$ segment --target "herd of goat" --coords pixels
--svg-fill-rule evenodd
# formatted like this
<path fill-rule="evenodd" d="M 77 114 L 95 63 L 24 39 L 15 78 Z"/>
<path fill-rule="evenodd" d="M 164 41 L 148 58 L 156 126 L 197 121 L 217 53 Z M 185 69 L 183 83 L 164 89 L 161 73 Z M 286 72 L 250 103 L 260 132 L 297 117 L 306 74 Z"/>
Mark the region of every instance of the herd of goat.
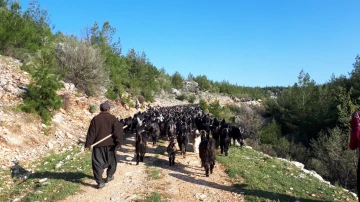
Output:
<path fill-rule="evenodd" d="M 156 145 L 159 138 L 166 138 L 169 142 L 167 149 L 169 157 L 169 165 L 174 167 L 175 161 L 176 150 L 177 152 L 176 143 L 177 143 L 182 156 L 185 158 L 186 153 L 189 142 L 193 143 L 194 152 L 199 154 L 201 160 L 201 164 L 205 169 L 206 176 L 213 172 L 216 158 L 216 150 L 220 145 L 221 154 L 228 155 L 228 151 L 232 138 L 235 146 L 236 140 L 242 147 L 244 144 L 244 130 L 243 128 L 228 124 L 225 120 L 220 121 L 216 118 L 212 118 L 207 114 L 203 113 L 198 104 L 183 105 L 168 107 L 149 107 L 147 111 L 143 112 L 139 112 L 132 117 L 119 120 L 125 127 L 124 132 L 129 133 L 136 132 L 136 157 L 137 165 L 143 160 L 146 150 L 147 139 L 151 138 L 153 146 Z"/>

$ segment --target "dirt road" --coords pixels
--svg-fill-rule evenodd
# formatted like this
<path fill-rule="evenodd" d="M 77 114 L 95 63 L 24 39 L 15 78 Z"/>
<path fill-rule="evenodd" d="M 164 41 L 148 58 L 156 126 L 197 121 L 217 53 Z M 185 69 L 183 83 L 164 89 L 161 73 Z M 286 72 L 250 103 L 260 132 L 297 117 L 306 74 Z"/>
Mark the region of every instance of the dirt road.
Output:
<path fill-rule="evenodd" d="M 118 152 L 118 165 L 114 180 L 106 184 L 104 188 L 100 190 L 96 188 L 96 183 L 93 179 L 88 181 L 89 186 L 83 186 L 80 194 L 68 197 L 65 201 L 79 202 L 120 201 L 134 201 L 138 199 L 144 199 L 155 193 L 162 195 L 162 200 L 173 201 L 184 201 L 188 202 L 197 201 L 229 201 L 233 202 L 240 201 L 244 201 L 243 195 L 241 195 L 241 191 L 232 186 L 231 181 L 228 176 L 224 171 L 224 167 L 219 164 L 215 165 L 214 173 L 206 178 L 204 169 L 200 167 L 200 161 L 198 154 L 192 153 L 192 144 L 189 145 L 187 154 L 185 158 L 181 157 L 180 152 L 177 153 L 174 167 L 169 167 L 168 162 L 168 157 L 166 151 L 168 141 L 160 141 L 157 146 L 152 146 L 152 143 L 148 142 L 147 152 L 143 163 L 136 165 L 134 156 L 135 152 L 135 135 L 131 135 L 126 140 L 120 152 Z"/>

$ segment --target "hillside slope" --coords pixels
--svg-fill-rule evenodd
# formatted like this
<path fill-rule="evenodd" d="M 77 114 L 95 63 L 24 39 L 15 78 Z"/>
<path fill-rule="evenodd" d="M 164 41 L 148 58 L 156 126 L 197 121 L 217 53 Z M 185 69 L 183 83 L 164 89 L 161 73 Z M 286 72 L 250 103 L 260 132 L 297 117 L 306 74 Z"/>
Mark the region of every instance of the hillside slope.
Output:
<path fill-rule="evenodd" d="M 89 97 L 79 93 L 73 84 L 64 83 L 64 87 L 57 92 L 63 98 L 66 94 L 69 99 L 67 110 L 61 108 L 54 117 L 50 126 L 42 125 L 41 120 L 38 116 L 21 112 L 17 107 L 22 103 L 21 94 L 24 90 L 26 85 L 30 83 L 31 79 L 28 73 L 20 70 L 21 62 L 15 59 L 0 55 L 0 153 L 5 154 L 0 156 L 0 167 L 5 170 L 14 165 L 14 161 L 20 162 L 23 165 L 30 166 L 32 161 L 38 159 L 39 157 L 52 151 L 57 152 L 63 152 L 71 148 L 71 145 L 76 144 L 84 140 L 90 120 L 99 112 L 99 108 L 96 113 L 90 113 L 89 109 L 89 105 L 93 104 L 98 106 L 103 102 L 108 100 L 105 96 L 93 97 Z M 112 106 L 111 113 L 118 117 L 127 117 L 139 111 L 134 108 L 129 108 L 125 109 L 121 104 L 110 101 Z M 183 102 L 176 100 L 161 99 L 152 104 L 156 105 L 160 104 L 163 106 L 182 104 Z"/>

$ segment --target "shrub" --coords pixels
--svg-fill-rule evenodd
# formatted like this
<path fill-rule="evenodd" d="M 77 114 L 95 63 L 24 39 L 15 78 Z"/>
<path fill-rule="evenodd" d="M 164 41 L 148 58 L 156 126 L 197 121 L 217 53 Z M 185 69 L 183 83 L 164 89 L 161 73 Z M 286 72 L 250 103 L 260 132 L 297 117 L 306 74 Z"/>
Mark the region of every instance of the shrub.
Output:
<path fill-rule="evenodd" d="M 196 96 L 194 95 L 192 95 L 188 97 L 188 99 L 189 103 L 193 104 L 195 102 L 196 98 Z"/>
<path fill-rule="evenodd" d="M 232 104 L 231 105 L 227 105 L 227 106 L 230 110 L 232 112 L 237 114 L 241 113 L 241 108 L 239 106 Z"/>
<path fill-rule="evenodd" d="M 183 87 L 183 85 L 184 79 L 180 73 L 176 71 L 172 76 L 171 78 L 171 82 L 173 86 L 174 87 L 178 89 L 182 89 Z"/>
<path fill-rule="evenodd" d="M 97 105 L 93 104 L 90 104 L 89 107 L 91 113 L 95 113 L 97 110 Z"/>
<path fill-rule="evenodd" d="M 260 140 L 261 144 L 267 144 L 274 145 L 277 143 L 278 139 L 281 135 L 281 126 L 276 123 L 275 119 L 273 119 L 271 123 L 270 123 L 266 126 L 260 131 Z"/>
<path fill-rule="evenodd" d="M 273 148 L 276 152 L 277 156 L 284 158 L 285 158 L 289 159 L 290 157 L 289 151 L 290 147 L 290 143 L 286 137 L 282 137 L 278 140 L 277 144 L 273 145 Z"/>
<path fill-rule="evenodd" d="M 258 148 L 260 148 L 260 151 L 268 155 L 275 157 L 277 156 L 276 153 L 276 152 L 272 147 L 271 145 L 262 145 Z"/>
<path fill-rule="evenodd" d="M 182 101 L 184 101 L 186 99 L 186 95 L 185 94 L 181 94 L 177 96 L 176 99 Z"/>
<path fill-rule="evenodd" d="M 151 92 L 152 91 L 148 91 L 144 93 L 144 97 L 147 102 L 154 102 L 154 97 Z"/>
<path fill-rule="evenodd" d="M 200 109 L 204 111 L 208 109 L 208 105 L 206 101 L 204 99 L 200 99 L 199 103 L 200 107 Z"/>
<path fill-rule="evenodd" d="M 76 87 L 80 89 L 85 91 L 85 93 L 89 95 L 93 95 L 100 91 L 101 87 L 106 86 L 109 79 L 108 73 L 105 67 L 104 63 L 104 59 L 99 49 L 96 48 L 85 42 L 77 41 L 77 39 L 69 37 L 65 37 L 63 43 L 59 43 L 55 54 L 59 64 L 59 71 L 65 75 L 65 79 L 75 84 Z"/>
<path fill-rule="evenodd" d="M 24 104 L 21 106 L 21 110 L 28 113 L 34 113 L 40 115 L 44 124 L 49 124 L 53 116 L 54 111 L 59 109 L 62 105 L 62 98 L 56 94 L 56 90 L 57 90 L 64 86 L 60 82 L 59 77 L 52 72 L 51 68 L 51 64 L 42 64 L 38 70 L 34 73 L 33 78 L 35 82 L 29 85 L 28 84 L 28 89 L 23 95 Z"/>
<path fill-rule="evenodd" d="M 129 104 L 130 102 L 130 97 L 125 97 L 124 95 L 121 99 L 121 101 L 120 101 L 123 106 L 126 104 Z"/>
<path fill-rule="evenodd" d="M 116 93 L 112 90 L 108 90 L 106 93 L 106 98 L 113 100 L 117 99 L 118 97 L 118 93 Z"/>
<path fill-rule="evenodd" d="M 354 152 L 348 149 L 348 134 L 341 130 L 341 129 L 337 127 L 329 130 L 320 132 L 317 140 L 311 140 L 311 146 L 313 149 L 313 153 L 317 159 L 310 162 L 315 168 L 319 167 L 320 169 L 322 168 L 325 170 L 315 170 L 320 173 L 324 175 L 322 176 L 333 183 L 338 183 L 348 188 L 356 188 L 356 168 L 354 165 Z M 316 164 L 313 163 L 316 162 Z"/>
<path fill-rule="evenodd" d="M 220 116 L 221 108 L 220 103 L 219 105 L 219 100 L 217 100 L 209 104 L 209 108 L 208 108 L 210 113 L 215 117 L 219 117 Z"/>

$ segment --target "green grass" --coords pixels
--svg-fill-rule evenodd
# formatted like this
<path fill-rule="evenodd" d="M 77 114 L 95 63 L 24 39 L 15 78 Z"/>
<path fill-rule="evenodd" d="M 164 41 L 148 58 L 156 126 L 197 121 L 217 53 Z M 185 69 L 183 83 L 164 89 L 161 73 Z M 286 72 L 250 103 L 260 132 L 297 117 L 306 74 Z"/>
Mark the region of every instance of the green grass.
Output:
<path fill-rule="evenodd" d="M 151 195 L 144 199 L 139 199 L 135 201 L 138 202 L 160 202 L 167 201 L 162 199 L 162 195 L 156 192 L 153 192 Z"/>
<path fill-rule="evenodd" d="M 351 193 L 345 191 L 340 187 L 335 187 L 321 182 L 317 179 L 302 172 L 301 170 L 290 164 L 264 155 L 254 150 L 245 148 L 241 149 L 238 147 L 230 147 L 229 156 L 227 157 L 220 155 L 217 156 L 217 160 L 224 165 L 229 176 L 234 180 L 235 186 L 244 192 L 245 200 L 248 201 L 296 201 L 297 198 L 300 202 L 308 201 L 356 201 L 355 197 L 353 197 Z"/>
<path fill-rule="evenodd" d="M 13 184 L 9 187 L 2 186 L 4 188 L 0 193 L 0 201 L 8 201 L 13 199 L 22 197 L 22 201 L 56 201 L 65 199 L 67 196 L 72 195 L 80 191 L 80 185 L 84 183 L 86 179 L 92 178 L 91 157 L 91 152 L 86 152 L 74 158 L 71 158 L 80 151 L 78 148 L 58 155 L 53 154 L 35 163 L 34 173 L 30 175 L 28 179 L 24 181 L 19 177 L 27 171 L 21 168 L 21 172 L 11 175 L 11 172 L 5 173 L 2 170 L 0 173 L 1 175 L 5 174 L 8 179 L 12 180 Z M 54 168 L 60 161 L 64 162 L 60 168 Z M 46 182 L 40 183 L 38 180 L 47 178 Z"/>
<path fill-rule="evenodd" d="M 155 180 L 163 178 L 162 174 L 161 176 L 162 173 L 160 169 L 157 169 L 153 167 L 148 166 L 146 171 L 149 179 L 151 180 Z"/>

